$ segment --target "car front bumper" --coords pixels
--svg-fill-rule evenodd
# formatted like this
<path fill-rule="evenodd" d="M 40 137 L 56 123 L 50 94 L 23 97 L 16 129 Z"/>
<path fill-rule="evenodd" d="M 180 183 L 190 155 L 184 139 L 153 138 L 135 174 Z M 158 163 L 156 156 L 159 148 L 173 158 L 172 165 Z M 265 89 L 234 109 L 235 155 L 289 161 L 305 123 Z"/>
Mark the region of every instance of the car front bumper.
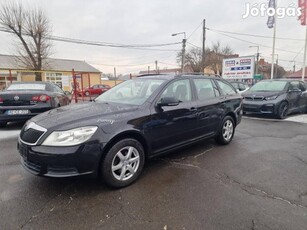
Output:
<path fill-rule="evenodd" d="M 244 100 L 243 103 L 243 112 L 246 113 L 265 114 L 276 114 L 277 108 L 278 108 L 278 104 L 276 102 L 272 101 L 248 101 Z"/>
<path fill-rule="evenodd" d="M 75 176 L 86 175 L 97 176 L 99 166 L 101 157 L 101 146 L 98 142 L 93 142 L 76 146 L 68 147 L 35 146 L 31 146 L 24 143 L 19 139 L 18 142 L 18 149 L 21 156 L 21 163 L 25 169 L 33 174 L 40 176 L 53 177 L 70 177 Z"/>

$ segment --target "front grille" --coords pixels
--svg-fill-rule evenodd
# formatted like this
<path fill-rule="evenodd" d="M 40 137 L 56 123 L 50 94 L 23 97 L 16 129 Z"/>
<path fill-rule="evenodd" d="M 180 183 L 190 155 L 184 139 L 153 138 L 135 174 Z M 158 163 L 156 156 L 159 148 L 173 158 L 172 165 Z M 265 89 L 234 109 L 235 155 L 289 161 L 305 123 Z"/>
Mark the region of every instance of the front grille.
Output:
<path fill-rule="evenodd" d="M 38 140 L 44 133 L 45 132 L 41 131 L 30 128 L 28 130 L 24 130 L 24 127 L 21 131 L 20 136 L 21 140 L 27 143 L 33 144 L 37 142 Z"/>
<path fill-rule="evenodd" d="M 257 96 L 253 97 L 244 97 L 245 100 L 250 101 L 260 101 L 264 100 L 264 97 L 262 96 Z"/>

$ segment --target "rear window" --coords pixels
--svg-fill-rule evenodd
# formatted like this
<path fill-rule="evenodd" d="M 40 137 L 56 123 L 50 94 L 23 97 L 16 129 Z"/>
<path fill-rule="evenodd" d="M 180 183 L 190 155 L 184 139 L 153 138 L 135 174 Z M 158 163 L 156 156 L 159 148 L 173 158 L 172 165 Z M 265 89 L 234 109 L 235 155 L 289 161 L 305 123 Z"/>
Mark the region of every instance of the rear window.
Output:
<path fill-rule="evenodd" d="M 9 86 L 6 90 L 10 91 L 21 90 L 46 90 L 46 85 L 42 84 L 13 84 Z"/>

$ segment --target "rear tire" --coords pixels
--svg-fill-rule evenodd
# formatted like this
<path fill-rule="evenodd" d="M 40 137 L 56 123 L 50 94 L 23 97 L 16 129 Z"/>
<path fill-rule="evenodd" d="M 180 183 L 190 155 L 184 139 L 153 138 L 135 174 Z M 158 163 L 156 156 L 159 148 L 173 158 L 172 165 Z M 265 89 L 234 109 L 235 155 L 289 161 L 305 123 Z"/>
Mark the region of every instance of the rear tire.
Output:
<path fill-rule="evenodd" d="M 0 128 L 5 128 L 7 126 L 7 122 L 0 122 Z"/>
<path fill-rule="evenodd" d="M 278 108 L 277 117 L 280 119 L 285 119 L 287 117 L 288 113 L 288 103 L 285 101 L 283 101 Z"/>
<path fill-rule="evenodd" d="M 232 140 L 235 132 L 235 123 L 232 117 L 231 116 L 227 116 L 223 119 L 222 124 L 215 139 L 218 144 L 225 145 L 229 144 Z"/>
<path fill-rule="evenodd" d="M 131 184 L 138 178 L 142 171 L 144 164 L 145 160 L 145 156 L 143 146 L 137 140 L 133 139 L 123 139 L 115 144 L 106 154 L 106 155 L 102 162 L 100 170 L 101 174 L 101 178 L 104 183 L 111 187 L 116 188 L 120 188 L 125 187 Z"/>

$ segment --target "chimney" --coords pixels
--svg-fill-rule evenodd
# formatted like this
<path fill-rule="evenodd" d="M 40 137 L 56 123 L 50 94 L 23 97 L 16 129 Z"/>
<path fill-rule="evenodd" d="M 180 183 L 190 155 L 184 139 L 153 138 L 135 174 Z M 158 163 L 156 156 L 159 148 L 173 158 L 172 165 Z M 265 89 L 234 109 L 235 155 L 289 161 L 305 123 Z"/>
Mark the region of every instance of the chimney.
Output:
<path fill-rule="evenodd" d="M 264 57 L 263 59 L 262 57 L 259 61 L 259 65 L 264 65 L 265 63 Z"/>

